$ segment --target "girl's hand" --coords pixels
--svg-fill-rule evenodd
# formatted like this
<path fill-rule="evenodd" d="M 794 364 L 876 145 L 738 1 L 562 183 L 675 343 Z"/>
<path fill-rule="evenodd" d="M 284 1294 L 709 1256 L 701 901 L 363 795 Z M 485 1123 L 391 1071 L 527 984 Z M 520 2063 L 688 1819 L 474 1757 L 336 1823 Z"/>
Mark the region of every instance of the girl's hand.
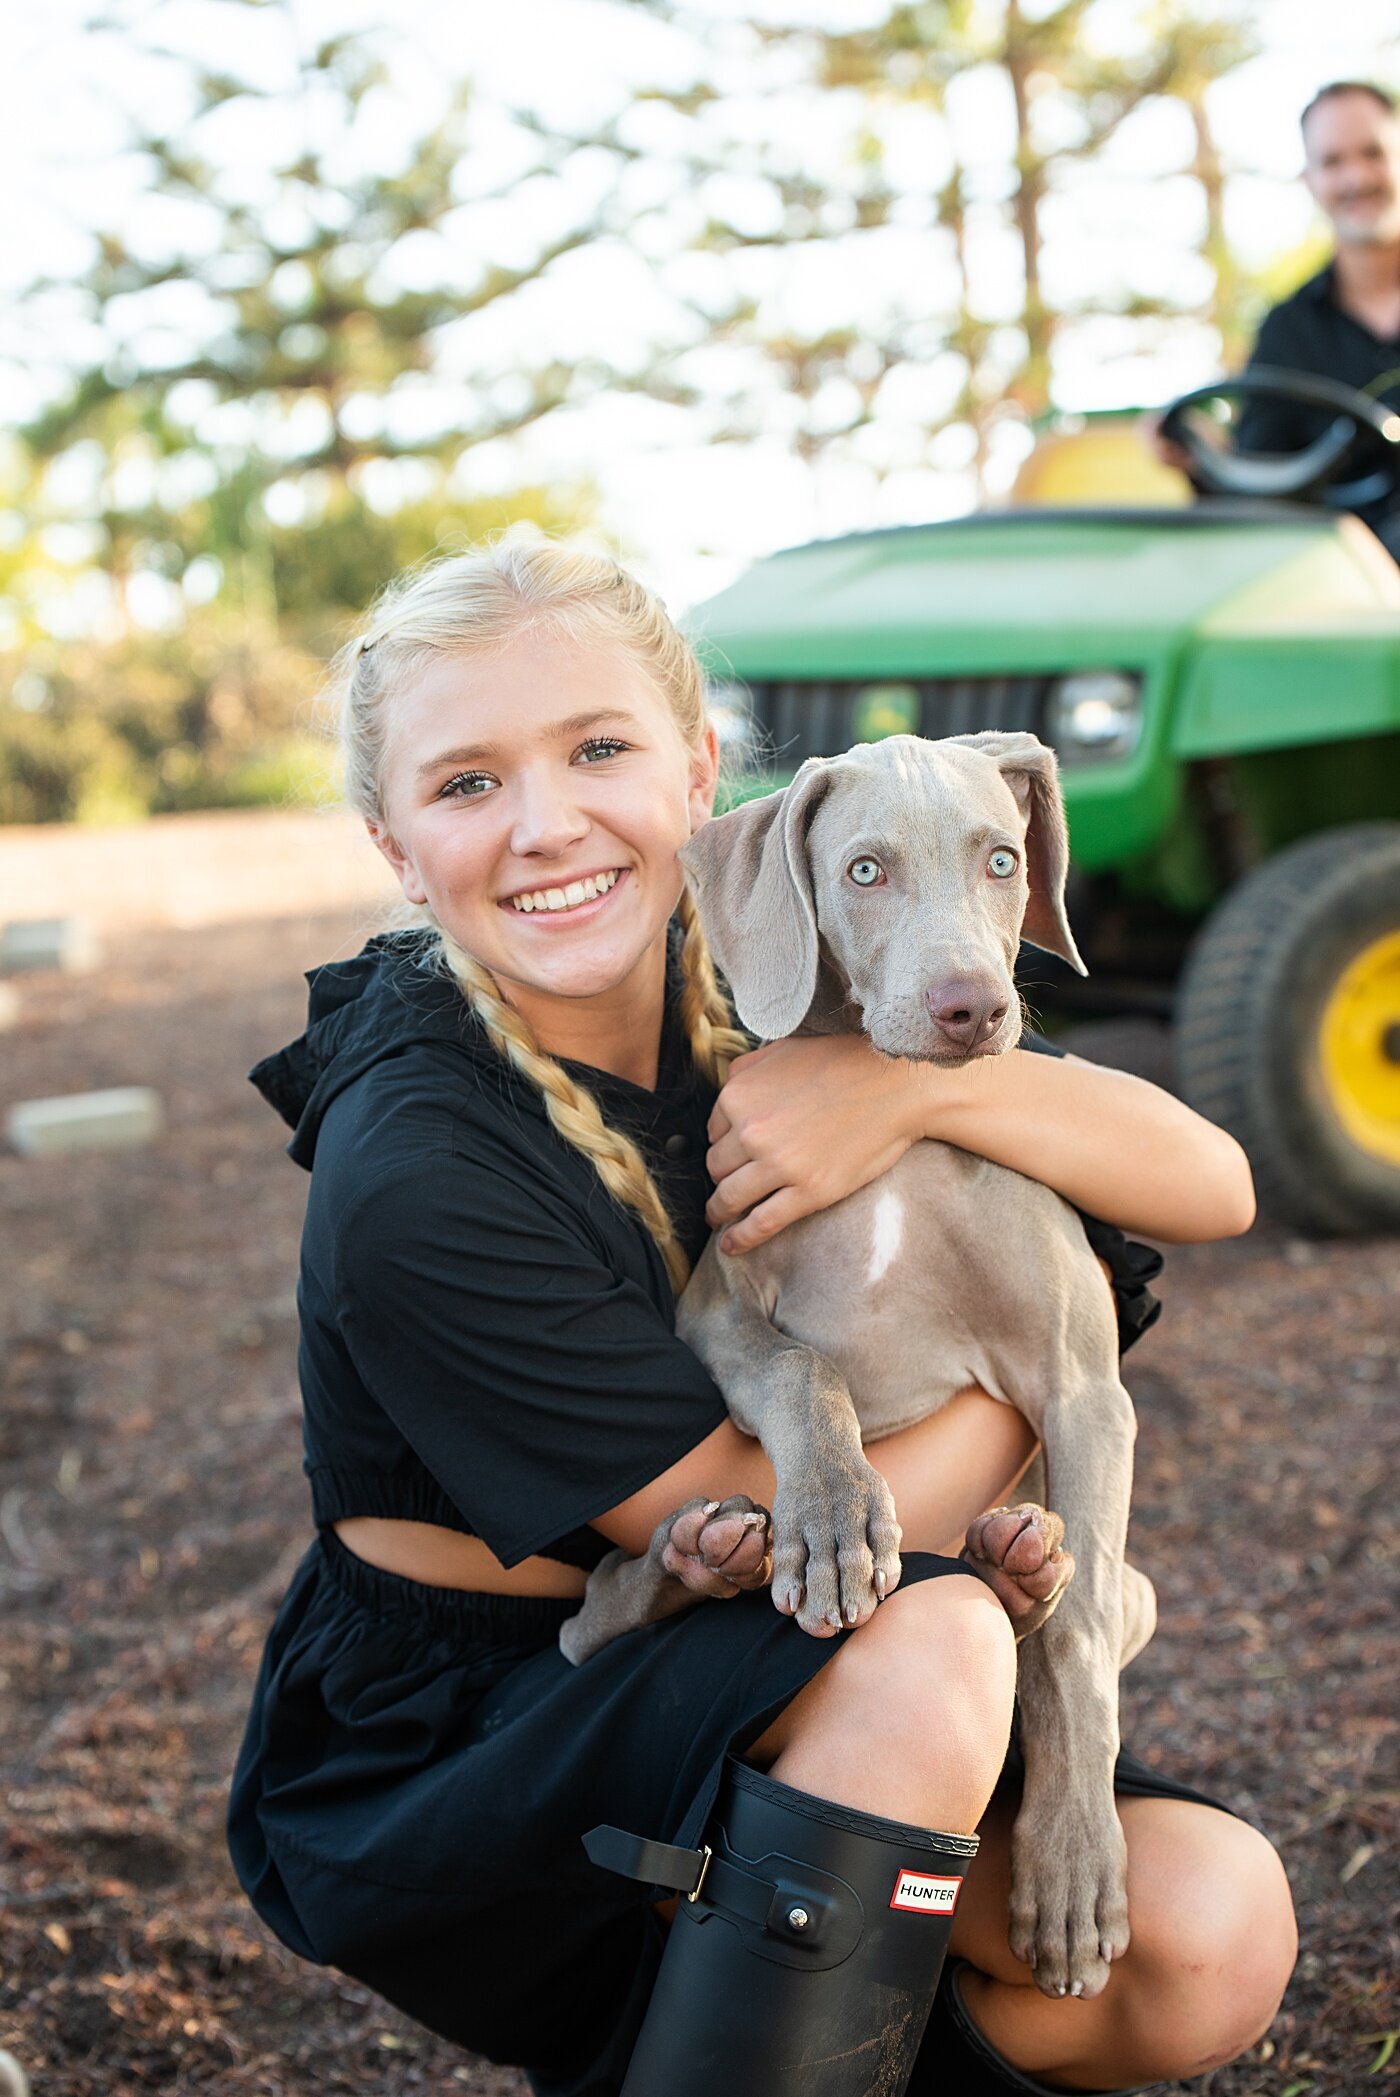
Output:
<path fill-rule="evenodd" d="M 880 1056 L 862 1036 L 796 1037 L 763 1046 L 735 1060 L 709 1122 L 708 1170 L 716 1186 L 705 1213 L 725 1252 L 748 1252 L 797 1219 L 836 1203 L 890 1168 L 925 1130 L 919 1095 L 910 1083 L 908 1066 Z"/>

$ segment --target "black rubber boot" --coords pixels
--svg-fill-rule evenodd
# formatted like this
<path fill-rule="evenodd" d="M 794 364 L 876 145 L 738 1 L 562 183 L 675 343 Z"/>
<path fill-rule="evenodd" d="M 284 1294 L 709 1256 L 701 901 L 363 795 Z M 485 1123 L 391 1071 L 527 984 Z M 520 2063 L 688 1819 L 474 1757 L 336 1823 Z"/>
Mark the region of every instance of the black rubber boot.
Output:
<path fill-rule="evenodd" d="M 612 1828 L 595 1829 L 584 1841 L 593 1862 L 683 1894 L 622 2092 L 627 2097 L 904 2097 L 937 1985 L 963 1877 L 979 1846 L 975 1836 L 936 1833 L 826 1802 L 787 1787 L 731 1758 L 709 1826 L 696 1851 L 647 1842 Z"/>
<path fill-rule="evenodd" d="M 946 1971 L 908 2089 L 908 2097 L 1070 2097 L 1064 2090 L 1056 2090 L 1013 2066 L 993 2048 L 971 2019 L 960 1994 L 960 1975 L 967 1970 L 965 1961 L 954 1960 Z M 1098 2092 L 1096 2097 L 1135 2097 L 1135 2091 Z"/>

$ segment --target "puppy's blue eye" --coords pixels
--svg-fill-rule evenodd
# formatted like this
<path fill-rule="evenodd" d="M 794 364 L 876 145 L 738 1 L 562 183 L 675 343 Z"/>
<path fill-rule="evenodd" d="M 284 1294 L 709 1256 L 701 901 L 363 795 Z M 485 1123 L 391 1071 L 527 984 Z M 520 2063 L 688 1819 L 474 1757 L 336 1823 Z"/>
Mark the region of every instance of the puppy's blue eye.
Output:
<path fill-rule="evenodd" d="M 1017 853 L 1004 849 L 998 849 L 989 856 L 988 871 L 998 878 L 1005 879 L 1014 875 L 1019 864 Z"/>
<path fill-rule="evenodd" d="M 864 887 L 878 885 L 884 878 L 884 872 L 879 862 L 873 858 L 863 857 L 851 862 L 847 870 L 849 877 L 857 885 Z"/>

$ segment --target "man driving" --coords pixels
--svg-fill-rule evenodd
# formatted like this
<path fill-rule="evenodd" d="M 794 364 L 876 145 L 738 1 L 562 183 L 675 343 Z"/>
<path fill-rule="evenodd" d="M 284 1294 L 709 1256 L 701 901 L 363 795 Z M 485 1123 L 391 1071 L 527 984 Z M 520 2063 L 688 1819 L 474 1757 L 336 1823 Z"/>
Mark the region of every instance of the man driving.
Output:
<path fill-rule="evenodd" d="M 1347 384 L 1377 400 L 1400 406 L 1400 115 L 1391 96 L 1368 82 L 1338 81 L 1320 88 L 1302 114 L 1306 186 L 1335 231 L 1335 255 L 1325 268 L 1265 315 L 1247 368 L 1309 373 Z M 1272 400 L 1246 403 L 1234 437 L 1239 450 L 1291 454 L 1313 442 L 1330 419 L 1326 412 Z M 1358 508 L 1363 519 L 1396 549 L 1400 517 L 1394 495 Z M 1153 429 L 1153 447 L 1165 462 L 1189 472 L 1187 455 Z"/>

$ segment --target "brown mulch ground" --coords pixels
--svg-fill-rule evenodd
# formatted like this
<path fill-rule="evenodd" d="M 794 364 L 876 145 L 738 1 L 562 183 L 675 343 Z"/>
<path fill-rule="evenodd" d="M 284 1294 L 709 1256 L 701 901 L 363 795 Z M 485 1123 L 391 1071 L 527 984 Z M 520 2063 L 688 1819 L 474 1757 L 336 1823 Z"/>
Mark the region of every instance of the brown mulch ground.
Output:
<path fill-rule="evenodd" d="M 516 2075 L 470 2063 L 337 1975 L 303 1966 L 271 1940 L 241 1898 L 222 1851 L 223 1797 L 262 1636 L 308 1531 L 295 1390 L 293 1280 L 305 1180 L 280 1154 L 280 1126 L 243 1080 L 248 1064 L 301 1026 L 300 968 L 359 944 L 350 916 L 129 930 L 96 976 L 27 982 L 22 1027 L 0 1038 L 0 1108 L 24 1097 L 148 1080 L 165 1093 L 169 1132 L 151 1149 L 38 1162 L 0 1154 L 0 1373 L 0 2040 L 29 2067 L 38 2097 L 213 2089 L 232 2097 L 468 2091 L 489 2097 L 524 2091 Z M 1395 2087 L 1397 2005 L 1395 1687 L 1396 1241 L 1311 1246 L 1260 1232 L 1240 1244 L 1172 1256 L 1166 1318 L 1129 1361 L 1141 1422 L 1133 1552 L 1158 1583 L 1163 1627 L 1125 1684 L 1126 1730 L 1141 1753 L 1217 1792 L 1267 1827 L 1282 1847 L 1302 1916 L 1303 1956 L 1273 2034 L 1250 2058 L 1194 2087 L 1217 2097 L 1355 2097 Z"/>

